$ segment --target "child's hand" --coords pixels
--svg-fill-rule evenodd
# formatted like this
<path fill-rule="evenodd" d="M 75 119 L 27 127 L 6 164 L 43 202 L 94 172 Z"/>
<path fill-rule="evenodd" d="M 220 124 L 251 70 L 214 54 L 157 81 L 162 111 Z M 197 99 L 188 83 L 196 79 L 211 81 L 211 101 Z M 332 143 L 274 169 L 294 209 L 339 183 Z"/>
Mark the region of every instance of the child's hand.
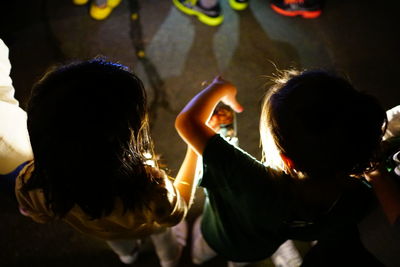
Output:
<path fill-rule="evenodd" d="M 192 98 L 179 114 L 175 122 L 175 126 L 179 134 L 183 139 L 198 155 L 202 155 L 208 140 L 216 134 L 215 130 L 209 127 L 207 123 L 211 117 L 215 108 L 220 101 L 232 108 L 234 111 L 239 112 L 243 111 L 243 108 L 236 99 L 237 90 L 235 86 L 218 75 L 208 86 Z"/>
<path fill-rule="evenodd" d="M 30 213 L 24 208 L 20 206 L 19 205 L 19 210 L 22 215 L 25 216 L 29 217 L 30 215 Z"/>
<path fill-rule="evenodd" d="M 216 88 L 220 88 L 225 91 L 225 95 L 221 100 L 223 103 L 231 107 L 234 111 L 239 113 L 243 111 L 243 108 L 236 98 L 237 93 L 237 89 L 233 84 L 228 81 L 224 80 L 221 76 L 216 76 L 210 85 Z"/>

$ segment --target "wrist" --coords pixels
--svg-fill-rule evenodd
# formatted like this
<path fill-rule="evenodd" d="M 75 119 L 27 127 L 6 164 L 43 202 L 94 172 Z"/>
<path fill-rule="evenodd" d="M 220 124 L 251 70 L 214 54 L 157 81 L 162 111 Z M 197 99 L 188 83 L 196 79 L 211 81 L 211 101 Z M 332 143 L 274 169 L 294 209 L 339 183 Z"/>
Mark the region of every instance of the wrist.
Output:
<path fill-rule="evenodd" d="M 222 98 L 228 94 L 236 94 L 236 87 L 232 84 L 229 82 L 223 82 L 213 81 L 208 87 L 208 89 L 217 93 L 222 96 L 220 97 Z"/>

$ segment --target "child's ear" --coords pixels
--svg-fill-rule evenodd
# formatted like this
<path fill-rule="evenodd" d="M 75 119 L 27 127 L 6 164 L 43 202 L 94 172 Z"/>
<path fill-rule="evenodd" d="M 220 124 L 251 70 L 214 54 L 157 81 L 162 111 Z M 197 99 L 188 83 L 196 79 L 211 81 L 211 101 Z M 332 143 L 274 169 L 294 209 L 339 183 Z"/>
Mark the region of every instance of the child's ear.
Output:
<path fill-rule="evenodd" d="M 291 158 L 288 157 L 285 153 L 281 152 L 280 151 L 280 156 L 285 165 L 290 169 L 293 170 L 295 169 L 295 165 Z"/>

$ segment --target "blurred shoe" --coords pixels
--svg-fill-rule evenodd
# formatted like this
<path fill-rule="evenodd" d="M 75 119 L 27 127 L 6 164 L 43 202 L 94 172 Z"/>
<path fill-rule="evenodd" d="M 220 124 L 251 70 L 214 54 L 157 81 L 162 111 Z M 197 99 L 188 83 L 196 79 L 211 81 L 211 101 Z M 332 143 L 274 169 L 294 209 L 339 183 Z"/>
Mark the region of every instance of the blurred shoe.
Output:
<path fill-rule="evenodd" d="M 103 20 L 109 17 L 109 16 L 115 7 L 117 7 L 121 2 L 121 0 L 107 0 L 107 4 L 104 6 L 98 6 L 94 3 L 91 4 L 90 11 L 90 15 L 93 19 L 98 20 Z"/>
<path fill-rule="evenodd" d="M 89 0 L 73 0 L 73 2 L 72 0 L 73 4 L 78 5 L 83 5 L 87 4 Z"/>
<path fill-rule="evenodd" d="M 215 6 L 211 8 L 207 9 L 202 7 L 199 0 L 173 0 L 174 5 L 182 12 L 188 15 L 192 15 L 196 16 L 201 22 L 210 26 L 216 26 L 220 25 L 223 21 L 223 17 L 219 3 Z"/>
<path fill-rule="evenodd" d="M 229 3 L 232 9 L 239 11 L 243 10 L 247 8 L 249 3 L 248 0 L 229 0 Z"/>
<path fill-rule="evenodd" d="M 310 3 L 312 1 L 302 0 L 271 0 L 271 8 L 276 12 L 282 15 L 287 16 L 301 16 L 304 18 L 316 18 L 320 16 L 322 12 L 322 7 L 319 1 L 314 1 Z"/>
<path fill-rule="evenodd" d="M 117 7 L 121 2 L 121 0 L 108 0 L 107 2 L 107 6 L 113 8 Z"/>
<path fill-rule="evenodd" d="M 93 3 L 92 3 L 90 7 L 90 15 L 93 19 L 98 20 L 103 20 L 107 18 L 111 13 L 113 9 L 107 5 L 103 7 L 104 6 L 98 6 Z"/>

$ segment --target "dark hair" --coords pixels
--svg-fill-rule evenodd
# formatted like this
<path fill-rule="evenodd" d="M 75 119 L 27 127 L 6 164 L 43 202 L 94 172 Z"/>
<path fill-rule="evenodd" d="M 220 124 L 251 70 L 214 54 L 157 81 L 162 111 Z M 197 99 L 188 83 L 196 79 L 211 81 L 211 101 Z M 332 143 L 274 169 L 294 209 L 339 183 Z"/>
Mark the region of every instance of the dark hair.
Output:
<path fill-rule="evenodd" d="M 292 160 L 297 170 L 308 175 L 334 175 L 338 173 L 351 174 L 361 174 L 374 165 L 379 147 L 386 127 L 387 120 L 385 111 L 374 97 L 355 90 L 347 80 L 335 74 L 318 70 L 303 72 L 287 71 L 278 77 L 264 100 L 260 129 L 264 131 L 268 130 L 278 150 Z"/>
<path fill-rule="evenodd" d="M 34 86 L 28 108 L 28 129 L 34 155 L 34 170 L 32 176 L 24 186 L 24 190 L 42 189 L 48 206 L 56 215 L 62 217 L 75 205 L 79 206 L 84 212 L 94 219 L 110 214 L 118 197 L 127 211 L 145 205 L 149 192 L 156 180 L 146 172 L 144 152 L 153 153 L 147 118 L 146 101 L 146 94 L 141 80 L 124 66 L 98 58 L 90 60 L 53 68 Z"/>

